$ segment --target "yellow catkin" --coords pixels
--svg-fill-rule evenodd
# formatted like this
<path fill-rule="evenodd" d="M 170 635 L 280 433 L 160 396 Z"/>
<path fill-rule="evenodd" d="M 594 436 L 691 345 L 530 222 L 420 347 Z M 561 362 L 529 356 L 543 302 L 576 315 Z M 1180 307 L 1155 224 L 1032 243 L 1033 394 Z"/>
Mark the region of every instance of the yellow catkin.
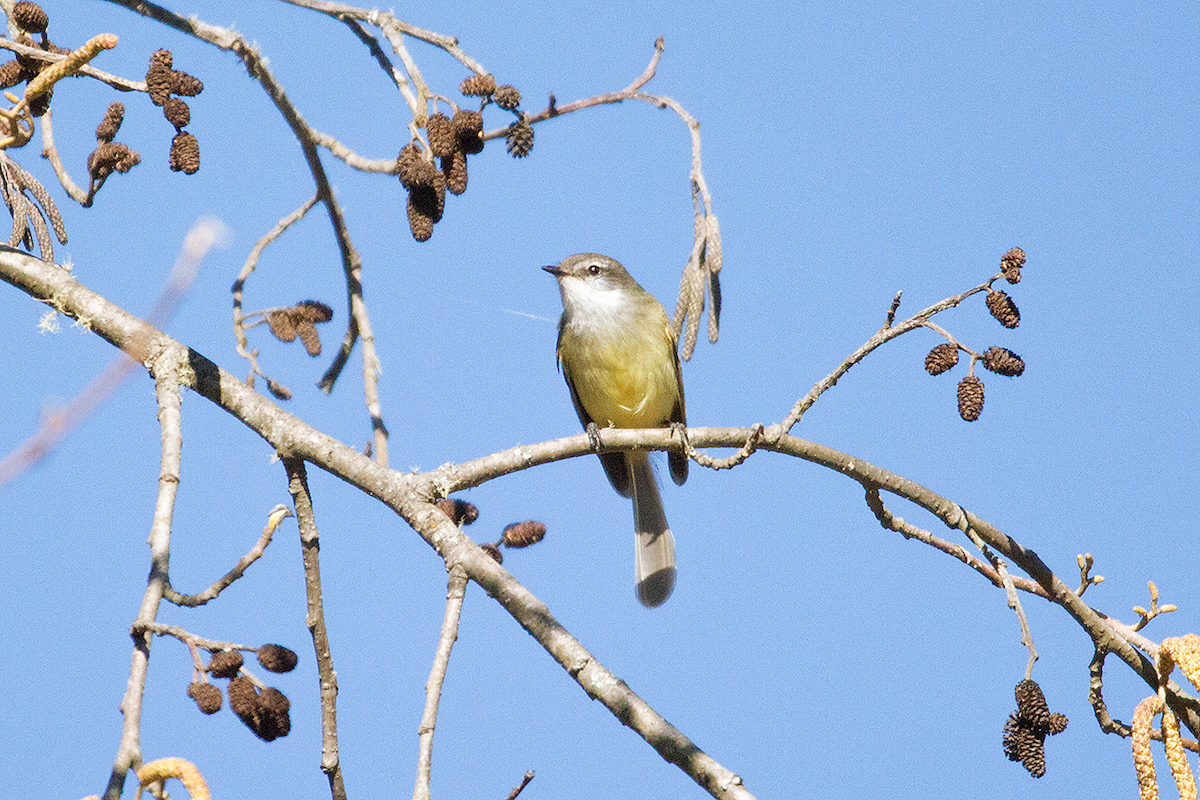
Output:
<path fill-rule="evenodd" d="M 136 773 L 142 787 L 174 777 L 180 779 L 192 800 L 210 800 L 209 790 L 198 768 L 190 762 L 181 758 L 163 758 L 144 764 Z"/>
<path fill-rule="evenodd" d="M 1197 800 L 1197 788 L 1194 775 L 1191 770 L 1180 734 L 1180 728 L 1178 720 L 1169 708 L 1164 707 L 1162 714 L 1162 723 L 1167 761 L 1171 767 L 1180 796 L 1180 800 Z"/>
<path fill-rule="evenodd" d="M 1173 637 L 1165 639 L 1160 646 L 1160 651 L 1165 651 L 1193 685 L 1200 690 L 1200 636 L 1192 633 L 1181 637 Z"/>
<path fill-rule="evenodd" d="M 119 38 L 114 34 L 100 34 L 91 39 L 81 47 L 73 51 L 64 59 L 55 63 L 44 69 L 27 85 L 25 95 L 26 101 L 31 101 L 48 90 L 58 81 L 76 73 L 88 62 L 101 52 L 115 47 Z"/>
<path fill-rule="evenodd" d="M 1132 752 L 1139 788 L 1140 800 L 1158 800 L 1157 783 L 1151 748 L 1151 732 L 1153 717 L 1162 709 L 1162 702 L 1158 696 L 1152 696 L 1141 701 L 1136 708 L 1132 720 Z"/>

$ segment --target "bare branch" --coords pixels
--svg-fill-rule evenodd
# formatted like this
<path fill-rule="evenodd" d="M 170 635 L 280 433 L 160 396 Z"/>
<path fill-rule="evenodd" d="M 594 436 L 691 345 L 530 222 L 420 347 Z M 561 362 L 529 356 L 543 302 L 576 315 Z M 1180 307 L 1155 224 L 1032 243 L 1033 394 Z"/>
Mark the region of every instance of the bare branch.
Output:
<path fill-rule="evenodd" d="M 902 517 L 894 516 L 882 501 L 878 487 L 866 485 L 866 502 L 883 528 L 897 532 L 907 539 L 914 539 L 952 556 L 978 572 L 998 588 L 1005 588 L 1005 582 L 996 569 L 972 555 L 962 546 L 948 541 L 910 523 Z M 1013 585 L 1028 593 L 1050 600 L 1048 593 L 1037 583 L 1029 579 L 1017 577 L 1011 579 Z"/>
<path fill-rule="evenodd" d="M 100 70 L 86 64 L 78 69 L 77 74 L 97 79 L 120 91 L 147 92 L 146 82 L 126 79 Z M 57 62 L 67 59 L 69 55 L 49 52 L 37 47 L 22 44 L 11 39 L 0 38 L 0 48 L 47 62 Z"/>
<path fill-rule="evenodd" d="M 294 457 L 284 457 L 283 462 L 289 478 L 289 490 L 293 497 L 301 540 L 307 599 L 307 622 L 313 641 L 320 681 L 322 728 L 322 745 L 321 768 L 329 780 L 332 800 L 347 800 L 339 756 L 336 706 L 337 680 L 324 618 L 319 556 L 319 531 L 316 524 L 304 461 Z"/>
<path fill-rule="evenodd" d="M 286 506 L 278 505 L 268 513 L 268 522 L 258 540 L 248 553 L 244 555 L 232 569 L 202 592 L 192 595 L 182 595 L 171 586 L 168 576 L 164 590 L 164 598 L 175 605 L 193 607 L 202 605 L 217 597 L 222 591 L 242 576 L 247 568 L 262 556 L 271 541 L 274 532 L 282 520 L 294 515 Z"/>
<path fill-rule="evenodd" d="M 528 770 L 524 775 L 521 783 L 512 790 L 505 800 L 515 800 L 535 776 L 535 772 L 532 770 Z"/>
<path fill-rule="evenodd" d="M 0 277 L 71 315 L 95 320 L 94 330 L 158 373 L 178 371 L 181 381 L 253 428 L 289 461 L 308 460 L 386 503 L 407 521 L 451 567 L 460 566 L 493 597 L 563 666 L 589 695 L 601 700 L 620 720 L 644 737 L 665 759 L 676 764 L 717 797 L 749 797 L 736 775 L 720 766 L 665 721 L 610 672 L 557 622 L 547 608 L 471 541 L 431 501 L 509 473 L 561 459 L 595 452 L 587 434 L 514 448 L 421 474 L 394 473 L 284 412 L 218 367 L 79 284 L 65 270 L 16 252 L 1 251 Z M 758 446 L 829 468 L 857 482 L 896 494 L 934 514 L 952 529 L 969 531 L 1032 578 L 1052 601 L 1064 608 L 1102 649 L 1117 655 L 1154 690 L 1160 682 L 1153 662 L 1134 646 L 1142 644 L 1110 619 L 1090 608 L 1032 551 L 960 505 L 916 483 L 843 452 L 786 435 L 777 424 L 766 429 Z M 678 451 L 682 446 L 673 429 L 610 429 L 604 437 L 604 451 L 639 448 Z M 741 447 L 755 432 L 746 428 L 691 428 L 686 433 L 693 444 L 704 447 Z M 1200 724 L 1200 704 L 1172 682 L 1166 691 L 1172 706 L 1192 731 Z"/>
<path fill-rule="evenodd" d="M 147 587 L 131 632 L 134 642 L 132 661 L 126 691 L 120 706 L 124 719 L 121 737 L 104 800 L 115 800 L 121 795 L 127 771 L 138 769 L 142 764 L 140 741 L 141 714 L 152 636 L 147 628 L 155 622 L 169 571 L 170 539 L 175 499 L 180 479 L 182 442 L 180 385 L 168 369 L 164 369 L 156 380 L 162 448 L 158 495 L 149 538 L 151 566 Z"/>
<path fill-rule="evenodd" d="M 257 268 L 259 259 L 266 247 L 307 214 L 319 200 L 319 195 L 314 195 L 298 208 L 277 223 L 275 227 L 256 242 L 232 286 L 233 304 L 233 329 L 238 354 L 250 362 L 251 370 L 247 380 L 252 386 L 255 374 L 268 378 L 259 368 L 257 361 L 257 350 L 251 350 L 244 330 L 243 293 L 245 283 Z"/>
<path fill-rule="evenodd" d="M 780 432 L 786 434 L 823 393 L 833 387 L 848 370 L 881 345 L 918 327 L 926 326 L 929 318 L 938 313 L 957 306 L 972 295 L 988 290 L 998 275 L 985 282 L 964 292 L 940 301 L 898 324 L 892 325 L 892 311 L 884 326 L 858 348 L 830 373 L 815 384 L 809 392 L 797 401 L 793 408 L 778 426 Z M 937 329 L 945 335 L 949 338 L 949 334 Z"/>
<path fill-rule="evenodd" d="M 457 638 L 459 623 L 468 577 L 465 571 L 459 567 L 453 567 L 450 572 L 444 619 L 429 676 L 425 684 L 426 701 L 418 731 L 419 739 L 419 749 L 417 771 L 413 796 L 414 800 L 429 800 L 433 742 L 442 690 L 453 645 Z"/>

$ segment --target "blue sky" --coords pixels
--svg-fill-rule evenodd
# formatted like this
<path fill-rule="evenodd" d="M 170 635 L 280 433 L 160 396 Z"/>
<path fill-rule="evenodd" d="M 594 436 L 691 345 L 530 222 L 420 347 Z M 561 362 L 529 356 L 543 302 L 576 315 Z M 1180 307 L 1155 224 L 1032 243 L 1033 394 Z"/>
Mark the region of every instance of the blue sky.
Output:
<path fill-rule="evenodd" d="M 1193 4 L 800 4 L 765 7 L 703 3 L 530 3 L 472 15 L 463 4 L 424 4 L 405 20 L 449 35 L 535 109 L 622 88 L 643 70 L 661 33 L 667 48 L 649 92 L 672 96 L 702 123 L 705 173 L 723 229 L 722 338 L 683 366 L 692 425 L 770 424 L 880 326 L 895 291 L 904 290 L 903 316 L 985 280 L 1013 245 L 1029 253 L 1022 284 L 1007 288 L 1022 311 L 1021 327 L 1006 331 L 987 315 L 980 297 L 937 319 L 972 348 L 1010 347 L 1028 364 L 1017 380 L 984 373 L 988 400 L 978 423 L 962 423 L 955 410 L 956 371 L 933 379 L 921 367 L 935 334 L 917 331 L 877 351 L 820 400 L 793 432 L 907 476 L 987 518 L 1075 584 L 1077 553 L 1092 552 L 1104 581 L 1085 596 L 1098 609 L 1131 622 L 1151 579 L 1179 610 L 1146 629 L 1153 639 L 1199 630 L 1193 516 L 1200 438 L 1193 418 L 1198 289 L 1197 10 Z M 1025 599 L 1040 656 L 1033 675 L 1071 727 L 1047 743 L 1049 773 L 1038 782 L 1003 757 L 999 736 L 1027 657 L 1004 596 L 958 562 L 879 528 L 854 483 L 815 466 L 762 452 L 734 471 L 693 470 L 685 487 L 664 486 L 664 503 L 678 540 L 679 585 L 666 606 L 648 612 L 633 598 L 629 510 L 590 456 L 509 476 L 468 493 L 481 512 L 471 536 L 493 541 L 507 522 L 538 518 L 550 535 L 504 562 L 606 666 L 761 797 L 974 797 L 982 784 L 1019 797 L 1135 794 L 1128 742 L 1099 732 L 1087 702 L 1089 641 L 1058 607 Z M 410 239 L 396 179 L 357 173 L 324 156 L 363 260 L 365 289 L 383 365 L 381 397 L 396 469 L 427 469 L 579 430 L 553 356 L 558 290 L 540 267 L 585 249 L 615 256 L 670 310 L 692 239 L 688 131 L 670 112 L 626 102 L 539 124 L 532 157 L 516 162 L 495 141 L 471 161 L 471 182 L 424 245 Z M 0 622 L 13 652 L 0 662 L 3 716 L 16 722 L 14 796 L 102 792 L 119 737 L 132 622 L 144 587 L 159 451 L 152 380 L 140 371 L 49 458 L 0 492 L 0 518 L 10 552 L 0 567 Z M 312 194 L 299 149 L 263 93 L 233 58 L 105 2 L 47 2 L 53 40 L 73 46 L 105 30 L 122 39 L 96 66 L 136 79 L 158 46 L 206 84 L 190 107 L 203 167 L 189 178 L 165 169 L 171 128 L 145 97 L 121 96 L 128 109 L 120 139 L 142 152 L 143 165 L 110 181 L 87 211 L 60 199 L 72 241 L 58 251 L 84 283 L 136 314 L 148 311 L 193 221 L 212 214 L 229 226 L 228 246 L 212 255 L 168 332 L 238 375 L 227 291 L 255 240 Z M 703 792 L 585 695 L 503 611 L 470 586 L 442 705 L 434 753 L 434 795 L 503 797 L 528 768 L 538 772 L 524 797 L 700 797 Z M 335 479 L 310 469 L 322 544 L 325 603 L 340 687 L 341 758 L 352 797 L 409 793 L 425 682 L 442 615 L 446 576 L 439 558 L 393 514 Z M 302 656 L 299 669 L 273 682 L 292 699 L 293 734 L 267 745 L 227 712 L 202 718 L 185 695 L 191 660 L 178 641 L 154 642 L 142 739 L 145 757 L 184 756 L 200 764 L 216 796 L 328 796 L 319 768 L 319 718 L 294 522 L 286 523 L 263 559 L 218 601 L 196 611 L 164 607 L 161 619 L 218 640 L 286 643 Z M 338 22 L 278 2 L 171 1 L 170 9 L 234 28 L 258 44 L 305 119 L 369 158 L 393 157 L 405 139 L 406 108 L 357 40 Z M 256 435 L 194 395 L 184 395 L 184 465 L 172 547 L 172 580 L 184 592 L 206 587 L 251 547 L 271 506 L 289 500 L 282 470 Z M 0 453 L 34 432 L 42 409 L 74 396 L 114 355 L 110 345 L 67 324 L 54 336 L 37 331 L 43 307 L 11 288 L 0 291 L 8 338 L 0 356 L 10 410 L 0 432 Z M 321 298 L 336 309 L 326 348 L 331 350 L 347 314 L 337 254 L 324 213 L 315 212 L 266 252 L 245 298 L 248 309 Z M 327 365 L 255 331 L 265 369 L 294 392 L 288 411 L 355 447 L 369 439 L 357 354 L 331 397 L 313 387 Z M 56 137 L 78 180 L 111 89 L 78 79 L 55 91 Z M 1125 721 L 1147 690 L 1114 661 L 1105 677 L 1110 711 Z M 439 50 L 412 45 L 426 80 L 450 94 L 467 71 Z M 49 185 L 54 177 L 33 143 L 15 156 Z M 952 537 L 923 512 L 894 501 L 895 513 Z M 508 121 L 489 109 L 488 129 Z"/>

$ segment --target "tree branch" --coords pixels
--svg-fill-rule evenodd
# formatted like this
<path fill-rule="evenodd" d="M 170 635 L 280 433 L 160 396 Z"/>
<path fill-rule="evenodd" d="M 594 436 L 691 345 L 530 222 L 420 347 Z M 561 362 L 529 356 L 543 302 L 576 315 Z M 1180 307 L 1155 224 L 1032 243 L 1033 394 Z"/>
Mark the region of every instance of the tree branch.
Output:
<path fill-rule="evenodd" d="M 336 703 L 338 688 L 324 617 L 319 558 L 319 534 L 311 501 L 304 460 L 286 456 L 283 461 L 289 480 L 289 490 L 293 497 L 299 529 L 306 586 L 307 605 L 306 622 L 312 637 L 319 675 L 322 718 L 322 746 L 321 769 L 327 775 L 333 800 L 346 800 L 346 792 L 340 762 L 337 726 Z"/>
<path fill-rule="evenodd" d="M 443 623 L 429 677 L 425 684 L 426 702 L 419 727 L 419 747 L 417 771 L 413 796 L 414 800 L 429 800 L 433 741 L 442 689 L 453 645 L 457 638 L 459 623 L 468 577 L 465 571 L 459 567 L 453 567 L 450 572 Z"/>
<path fill-rule="evenodd" d="M 449 494 L 539 464 L 595 453 L 587 434 L 514 448 L 420 474 L 402 474 L 391 471 L 287 414 L 199 355 L 83 287 L 63 269 L 12 250 L 0 252 L 0 277 L 74 317 L 88 319 L 94 331 L 158 373 L 175 364 L 183 382 L 254 429 L 285 458 L 309 461 L 388 504 L 432 546 L 451 569 L 458 565 L 504 607 L 591 696 L 601 700 L 618 719 L 635 730 L 667 760 L 678 765 L 717 798 L 750 797 L 735 774 L 716 763 L 658 715 L 565 630 L 542 603 L 465 536 L 432 501 Z M 1083 603 L 1034 553 L 968 510 L 917 483 L 832 448 L 786 435 L 776 424 L 766 428 L 759 447 L 802 459 L 904 498 L 934 514 L 950 528 L 973 533 L 1032 577 L 1051 601 L 1063 607 L 1100 647 L 1117 655 L 1155 690 L 1159 680 L 1154 666 L 1109 619 Z M 605 429 L 602 451 L 630 449 L 680 450 L 682 446 L 673 429 Z M 748 428 L 692 428 L 687 431 L 691 443 L 703 447 L 739 447 L 755 432 Z M 1173 683 L 1167 689 L 1184 707 L 1182 715 L 1191 729 L 1200 724 L 1200 705 Z"/>

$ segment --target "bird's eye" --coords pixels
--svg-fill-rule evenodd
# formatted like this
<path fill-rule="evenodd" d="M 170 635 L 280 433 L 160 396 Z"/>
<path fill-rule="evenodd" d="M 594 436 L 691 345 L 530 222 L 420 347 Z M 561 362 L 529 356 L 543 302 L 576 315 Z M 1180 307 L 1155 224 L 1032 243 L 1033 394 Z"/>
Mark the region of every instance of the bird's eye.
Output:
<path fill-rule="evenodd" d="M 594 276 L 600 274 L 601 270 L 600 266 L 597 264 L 590 264 L 587 269 L 589 274 Z"/>

